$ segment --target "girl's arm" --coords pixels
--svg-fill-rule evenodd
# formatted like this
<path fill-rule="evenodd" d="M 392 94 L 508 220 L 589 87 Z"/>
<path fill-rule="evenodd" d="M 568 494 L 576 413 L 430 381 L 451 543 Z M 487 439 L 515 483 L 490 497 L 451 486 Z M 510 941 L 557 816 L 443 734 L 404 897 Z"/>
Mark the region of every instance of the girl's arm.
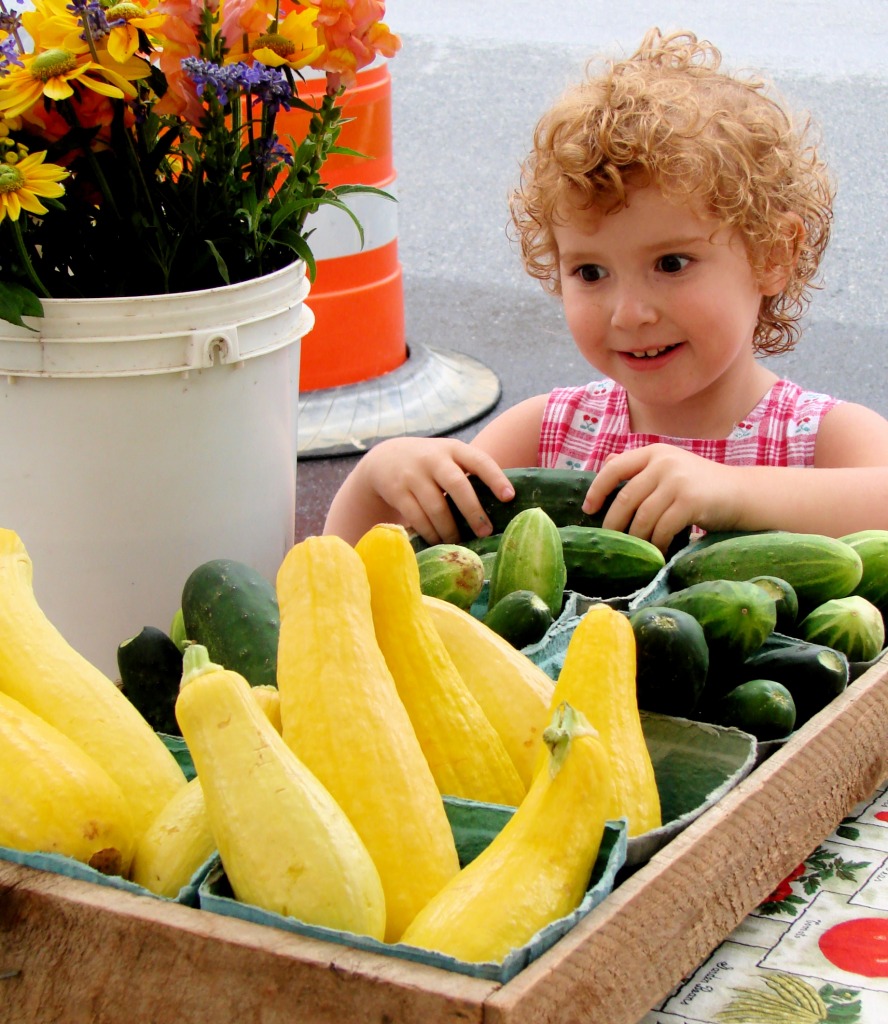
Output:
<path fill-rule="evenodd" d="M 505 502 L 515 494 L 501 467 L 535 465 L 542 414 L 547 396 L 543 395 L 510 408 L 488 424 L 470 444 L 451 438 L 400 437 L 382 441 L 365 454 L 340 487 L 331 504 L 324 527 L 324 534 L 337 534 L 353 544 L 375 523 L 398 522 L 417 531 L 429 544 L 458 541 L 458 532 L 446 499 L 448 493 L 479 536 L 488 535 L 492 528 L 467 477 L 474 474 Z"/>
<path fill-rule="evenodd" d="M 871 410 L 849 403 L 837 406 L 823 418 L 817 440 L 814 469 L 724 466 L 662 443 L 609 457 L 588 493 L 583 508 L 590 513 L 598 510 L 607 494 L 623 480 L 628 482 L 617 494 L 603 525 L 649 539 L 664 551 L 675 534 L 693 523 L 707 530 L 732 530 L 749 531 L 777 529 L 839 537 L 863 529 L 888 529 L 888 421 Z"/>

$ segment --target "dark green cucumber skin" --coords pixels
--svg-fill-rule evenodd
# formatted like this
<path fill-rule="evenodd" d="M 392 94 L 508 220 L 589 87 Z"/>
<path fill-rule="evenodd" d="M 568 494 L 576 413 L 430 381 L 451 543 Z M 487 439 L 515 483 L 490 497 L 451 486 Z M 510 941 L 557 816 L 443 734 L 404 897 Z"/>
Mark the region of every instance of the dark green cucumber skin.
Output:
<path fill-rule="evenodd" d="M 487 626 L 518 649 L 540 641 L 554 620 L 551 611 L 543 598 L 529 590 L 517 590 L 505 595 L 489 610 L 482 620 Z"/>
<path fill-rule="evenodd" d="M 756 678 L 772 679 L 784 685 L 790 691 L 796 706 L 796 729 L 825 707 L 847 687 L 850 677 L 850 668 L 847 658 L 841 653 L 831 648 L 799 641 L 758 653 L 746 661 L 743 667 L 744 681 Z"/>
<path fill-rule="evenodd" d="M 515 491 L 515 497 L 507 502 L 500 501 L 483 482 L 473 477 L 471 481 L 484 511 L 492 525 L 492 533 L 500 534 L 518 513 L 528 508 L 539 507 L 544 509 L 557 526 L 587 526 L 602 527 L 604 518 L 620 485 L 607 497 L 601 509 L 590 515 L 582 512 L 582 503 L 589 488 L 597 475 L 594 471 L 523 467 L 503 469 Z M 475 536 L 475 531 L 448 496 L 449 507 L 458 528 L 461 544 Z M 683 530 L 674 539 L 667 554 L 667 558 L 687 545 L 689 540 L 689 530 Z"/>
<path fill-rule="evenodd" d="M 117 649 L 117 660 L 122 692 L 139 711 L 155 731 L 173 735 L 181 735 L 175 716 L 175 704 L 179 691 L 182 674 L 183 655 L 171 637 L 159 628 L 146 626 L 135 636 L 122 642 Z"/>
<path fill-rule="evenodd" d="M 717 706 L 717 713 L 713 719 L 716 724 L 735 727 L 753 734 L 760 741 L 786 738 L 796 726 L 797 714 L 792 696 L 782 684 L 776 681 L 757 677 L 742 684 L 725 695 Z"/>
<path fill-rule="evenodd" d="M 639 709 L 680 717 L 690 717 L 696 709 L 704 691 L 709 665 L 709 652 L 703 628 L 695 618 L 682 610 L 656 606 L 647 606 L 631 613 L 629 619 L 636 639 L 636 690 Z"/>
<path fill-rule="evenodd" d="M 650 583 L 666 563 L 663 554 L 652 545 L 623 533 L 595 527 L 574 525 L 559 527 L 567 573 L 567 588 L 589 597 L 608 598 L 628 595 Z"/>
<path fill-rule="evenodd" d="M 276 685 L 276 667 L 280 622 L 279 608 L 274 586 L 256 570 L 243 563 L 227 559 L 214 559 L 199 565 L 186 580 L 182 595 L 182 608 L 187 639 L 206 647 L 212 661 L 244 676 L 250 685 Z"/>
<path fill-rule="evenodd" d="M 706 636 L 711 662 L 724 662 L 729 666 L 745 660 L 760 648 L 776 624 L 776 608 L 773 600 L 759 587 L 747 581 L 732 581 L 719 579 L 695 584 L 657 599 L 657 604 L 686 611 L 699 621 Z"/>
<path fill-rule="evenodd" d="M 858 554 L 847 544 L 827 537 L 778 531 L 762 533 L 737 534 L 712 543 L 696 545 L 675 559 L 670 568 L 669 579 L 671 589 L 677 589 L 701 582 L 719 579 L 738 581 L 747 580 L 754 576 L 770 574 L 785 580 L 795 589 L 800 605 L 813 606 L 835 597 L 841 597 L 851 593 L 862 576 L 862 563 Z"/>
<path fill-rule="evenodd" d="M 566 588 L 589 597 L 607 598 L 627 596 L 650 583 L 665 564 L 665 558 L 659 550 L 637 538 L 619 532 L 587 525 L 569 525 L 559 527 L 567 576 Z M 503 534 L 495 534 L 487 537 L 470 539 L 463 545 L 480 554 L 495 552 Z"/>
<path fill-rule="evenodd" d="M 749 582 L 753 582 L 774 597 L 777 619 L 775 628 L 782 633 L 792 633 L 798 619 L 799 606 L 797 594 L 794 589 L 786 580 L 770 575 L 762 575 L 751 578 Z"/>

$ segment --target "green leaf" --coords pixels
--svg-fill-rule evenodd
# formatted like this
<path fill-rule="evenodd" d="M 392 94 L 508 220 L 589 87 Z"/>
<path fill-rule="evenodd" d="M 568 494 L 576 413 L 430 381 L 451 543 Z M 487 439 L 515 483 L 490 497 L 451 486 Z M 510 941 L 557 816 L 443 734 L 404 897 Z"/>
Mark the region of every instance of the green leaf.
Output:
<path fill-rule="evenodd" d="M 212 241 L 208 239 L 204 239 L 214 258 L 221 277 L 226 285 L 230 284 L 230 278 L 226 262 Z"/>
<path fill-rule="evenodd" d="M 25 324 L 22 319 L 23 316 L 41 317 L 43 313 L 43 308 L 40 300 L 34 292 L 27 288 L 16 283 L 8 283 L 0 282 L 0 320 L 7 321 L 17 326 L 32 330 L 36 333 L 37 329 Z"/>

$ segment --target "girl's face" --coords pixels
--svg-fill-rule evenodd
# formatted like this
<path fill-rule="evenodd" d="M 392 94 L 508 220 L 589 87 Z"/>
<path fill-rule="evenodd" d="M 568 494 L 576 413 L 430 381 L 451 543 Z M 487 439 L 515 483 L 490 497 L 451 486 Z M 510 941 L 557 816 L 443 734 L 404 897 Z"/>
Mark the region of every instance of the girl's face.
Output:
<path fill-rule="evenodd" d="M 553 231 L 558 250 L 562 296 L 567 324 L 582 355 L 601 373 L 621 383 L 628 393 L 633 430 L 691 436 L 695 430 L 716 432 L 697 436 L 718 436 L 722 424 L 711 424 L 713 408 L 727 413 L 727 429 L 753 407 L 763 393 L 763 371 L 754 358 L 752 342 L 762 297 L 779 291 L 782 281 L 757 282 L 739 234 L 691 206 L 670 201 L 655 186 L 630 190 L 628 206 L 613 213 L 572 210 Z"/>

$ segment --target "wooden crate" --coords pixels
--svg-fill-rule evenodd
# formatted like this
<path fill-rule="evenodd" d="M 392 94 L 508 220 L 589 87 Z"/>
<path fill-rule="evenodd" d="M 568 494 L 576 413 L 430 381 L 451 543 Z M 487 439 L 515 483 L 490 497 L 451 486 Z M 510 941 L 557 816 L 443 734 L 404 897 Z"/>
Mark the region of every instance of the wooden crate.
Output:
<path fill-rule="evenodd" d="M 58 1021 L 68 1024 L 373 1024 L 568 1024 L 634 1024 L 690 971 L 888 774 L 888 666 L 875 666 L 803 728 L 787 744 L 624 883 L 552 949 L 505 985 L 334 945 L 258 925 L 0 862 L 0 1021 L 6 1024 Z"/>

